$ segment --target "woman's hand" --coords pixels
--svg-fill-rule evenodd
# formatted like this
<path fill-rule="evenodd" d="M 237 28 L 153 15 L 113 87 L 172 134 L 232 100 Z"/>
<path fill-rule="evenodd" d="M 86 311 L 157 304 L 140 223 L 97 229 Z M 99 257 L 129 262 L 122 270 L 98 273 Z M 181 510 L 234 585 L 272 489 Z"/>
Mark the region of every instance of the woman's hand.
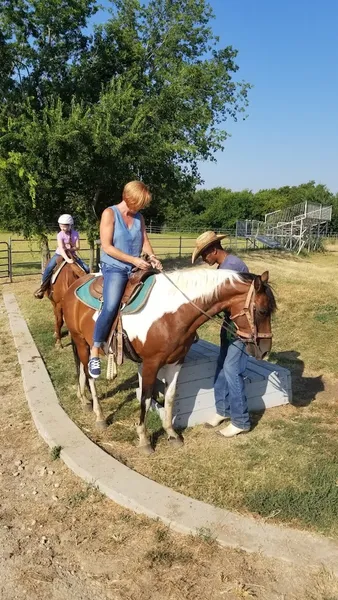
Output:
<path fill-rule="evenodd" d="M 135 258 L 133 262 L 136 268 L 143 270 L 148 270 L 150 265 L 149 264 L 148 262 L 141 258 Z"/>
<path fill-rule="evenodd" d="M 163 269 L 163 266 L 160 260 L 158 259 L 153 255 L 154 256 L 149 257 L 150 263 L 152 267 L 160 271 L 164 270 Z"/>

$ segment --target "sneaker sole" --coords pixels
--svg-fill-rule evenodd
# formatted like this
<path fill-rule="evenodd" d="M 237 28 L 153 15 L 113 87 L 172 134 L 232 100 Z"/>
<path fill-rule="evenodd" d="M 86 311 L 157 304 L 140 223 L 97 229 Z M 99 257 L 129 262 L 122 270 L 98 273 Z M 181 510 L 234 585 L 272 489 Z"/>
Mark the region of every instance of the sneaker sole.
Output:
<path fill-rule="evenodd" d="M 99 374 L 92 374 L 89 370 L 89 376 L 94 379 L 96 379 L 100 377 L 101 373 Z"/>

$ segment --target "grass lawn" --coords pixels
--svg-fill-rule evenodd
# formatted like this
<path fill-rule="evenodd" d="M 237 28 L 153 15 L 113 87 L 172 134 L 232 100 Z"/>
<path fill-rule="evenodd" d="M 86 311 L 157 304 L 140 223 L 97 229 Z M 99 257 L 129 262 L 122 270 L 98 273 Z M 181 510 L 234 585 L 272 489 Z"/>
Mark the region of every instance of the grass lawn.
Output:
<path fill-rule="evenodd" d="M 137 366 L 127 361 L 112 384 L 102 379 L 98 385 L 104 412 L 110 424 L 103 434 L 95 433 L 93 416 L 82 413 L 76 395 L 76 380 L 69 338 L 64 338 L 65 349 L 56 351 L 53 345 L 52 307 L 47 300 L 33 302 L 31 293 L 37 284 L 37 278 L 25 279 L 3 289 L 15 293 L 48 368 L 63 407 L 86 434 L 108 452 L 135 470 L 185 494 L 229 509 L 255 514 L 270 520 L 319 531 L 338 538 L 338 363 L 337 359 L 338 339 L 336 334 L 338 326 L 338 254 L 333 245 L 330 252 L 306 257 L 270 252 L 253 252 L 242 255 L 253 272 L 261 273 L 268 268 L 279 306 L 273 324 L 274 341 L 270 360 L 290 368 L 293 379 L 294 405 L 275 408 L 253 416 L 255 426 L 250 434 L 231 440 L 222 440 L 201 426 L 184 431 L 185 446 L 176 452 L 168 447 L 158 416 L 153 413 L 149 414 L 148 425 L 156 445 L 156 452 L 149 458 L 140 456 L 136 447 L 135 423 L 139 412 L 135 394 Z M 199 330 L 200 336 L 218 343 L 218 327 L 211 322 Z"/>

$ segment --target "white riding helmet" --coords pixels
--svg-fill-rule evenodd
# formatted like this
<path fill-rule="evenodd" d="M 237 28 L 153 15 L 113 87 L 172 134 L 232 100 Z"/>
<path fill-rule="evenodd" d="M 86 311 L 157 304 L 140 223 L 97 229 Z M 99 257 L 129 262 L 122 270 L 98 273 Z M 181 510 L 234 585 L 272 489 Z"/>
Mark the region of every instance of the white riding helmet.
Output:
<path fill-rule="evenodd" d="M 59 224 L 68 225 L 73 225 L 74 223 L 72 216 L 69 214 L 64 214 L 59 217 L 58 222 Z"/>

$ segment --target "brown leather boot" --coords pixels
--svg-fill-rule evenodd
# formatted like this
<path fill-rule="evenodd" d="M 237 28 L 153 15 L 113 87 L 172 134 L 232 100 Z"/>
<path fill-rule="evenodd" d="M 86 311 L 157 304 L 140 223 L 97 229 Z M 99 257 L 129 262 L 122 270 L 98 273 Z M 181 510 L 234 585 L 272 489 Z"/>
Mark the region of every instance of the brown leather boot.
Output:
<path fill-rule="evenodd" d="M 38 299 L 42 299 L 44 296 L 45 290 L 44 288 L 43 290 L 41 285 L 34 293 L 34 297 Z"/>
<path fill-rule="evenodd" d="M 42 299 L 44 297 L 45 293 L 48 289 L 50 284 L 50 277 L 48 280 L 42 283 L 41 284 L 39 288 L 34 292 L 34 297 L 38 299 Z"/>

